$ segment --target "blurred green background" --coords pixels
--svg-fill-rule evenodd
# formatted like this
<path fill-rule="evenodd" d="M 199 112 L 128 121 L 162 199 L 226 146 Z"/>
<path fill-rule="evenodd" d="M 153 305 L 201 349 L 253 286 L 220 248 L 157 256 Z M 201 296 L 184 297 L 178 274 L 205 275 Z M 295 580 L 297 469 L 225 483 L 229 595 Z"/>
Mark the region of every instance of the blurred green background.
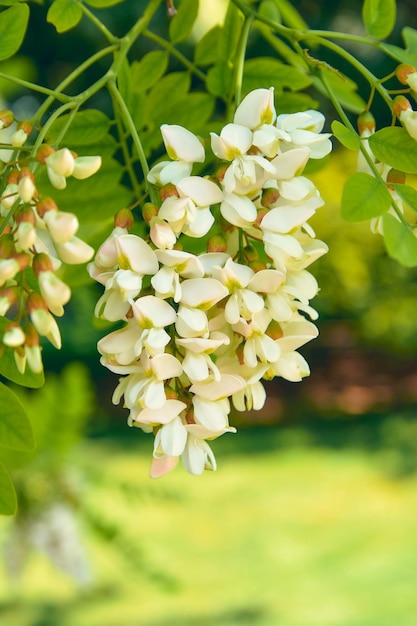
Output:
<path fill-rule="evenodd" d="M 0 520 L 3 563 L 0 569 L 0 625 L 5 626 L 391 626 L 415 626 L 417 611 L 417 458 L 416 271 L 403 268 L 387 257 L 381 240 L 370 233 L 369 224 L 346 224 L 340 219 L 339 208 L 343 179 L 355 169 L 355 155 L 338 150 L 323 169 L 312 174 L 326 202 L 313 224 L 319 238 L 327 242 L 331 251 L 311 268 L 322 288 L 313 305 L 319 310 L 320 337 L 302 350 L 311 366 L 312 376 L 299 384 L 269 382 L 266 408 L 258 413 L 234 414 L 231 420 L 239 430 L 212 443 L 220 469 L 196 479 L 179 470 L 157 482 L 147 478 L 153 438 L 126 426 L 126 411 L 110 404 L 116 377 L 100 368 L 94 342 L 104 333 L 92 319 L 98 292 L 94 286 L 78 286 L 61 324 L 65 344 L 60 354 L 45 347 L 47 386 L 37 392 L 17 391 L 34 424 L 38 446 L 34 454 L 6 458 L 19 491 L 20 509 L 16 518 Z M 72 67 L 101 45 L 89 25 L 83 22 L 77 32 L 58 36 L 44 20 L 44 7 L 33 5 L 29 36 L 12 71 L 52 88 Z M 312 27 L 358 31 L 361 2 L 304 0 L 293 3 Z M 124 33 L 145 3 L 130 1 L 101 13 L 117 32 Z M 391 41 L 399 44 L 401 25 L 416 25 L 415 2 L 399 2 L 399 25 Z M 24 110 L 32 106 L 27 93 L 15 92 L 2 82 L 0 89 L 9 102 Z M 384 75 L 384 60 L 365 51 L 356 50 L 379 75 Z M 223 10 L 226 3 L 219 0 L 211 6 L 210 17 Z M 261 54 L 256 39 L 250 54 Z M 322 100 L 322 109 L 332 118 L 328 104 Z"/>

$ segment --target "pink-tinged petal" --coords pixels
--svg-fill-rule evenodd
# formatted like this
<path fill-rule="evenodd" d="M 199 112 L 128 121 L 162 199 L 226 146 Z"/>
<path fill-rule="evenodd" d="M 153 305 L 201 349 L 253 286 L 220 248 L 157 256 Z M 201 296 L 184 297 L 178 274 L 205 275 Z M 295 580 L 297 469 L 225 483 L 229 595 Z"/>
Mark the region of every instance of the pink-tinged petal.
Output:
<path fill-rule="evenodd" d="M 173 355 L 167 354 L 163 354 L 161 355 L 157 355 L 152 358 L 152 370 L 156 378 L 161 381 L 166 380 L 170 378 L 176 377 L 181 375 L 182 371 L 182 367 L 180 362 Z"/>
<path fill-rule="evenodd" d="M 256 89 L 247 94 L 235 111 L 234 123 L 246 126 L 252 130 L 264 124 L 272 124 L 276 118 L 276 113 L 274 103 L 274 91 L 272 87 L 269 89 Z"/>
<path fill-rule="evenodd" d="M 168 156 L 174 160 L 193 162 L 204 162 L 205 156 L 204 147 L 196 136 L 188 130 L 178 125 L 173 125 L 163 124 L 161 127 L 161 132 Z"/>
<path fill-rule="evenodd" d="M 273 159 L 272 163 L 275 167 L 276 171 L 276 178 L 279 180 L 287 180 L 292 178 L 301 174 L 310 156 L 311 152 L 309 148 L 298 148 L 289 150 L 284 153 L 279 155 Z"/>
<path fill-rule="evenodd" d="M 144 296 L 136 300 L 132 305 L 132 309 L 134 316 L 137 321 L 143 328 L 164 327 L 174 323 L 176 319 L 176 312 L 174 308 L 164 300 L 155 296 L 150 295 L 148 296 Z"/>
<path fill-rule="evenodd" d="M 137 236 L 132 234 L 122 235 L 116 239 L 116 243 L 118 254 L 118 259 L 121 269 L 130 269 L 144 275 L 148 274 L 153 275 L 158 271 L 159 267 L 158 261 L 154 251 L 150 247 L 144 240 Z"/>
<path fill-rule="evenodd" d="M 205 178 L 198 176 L 190 176 L 179 181 L 176 186 L 181 195 L 190 197 L 197 206 L 202 207 L 206 207 L 221 202 L 223 195 L 222 190 L 213 182 Z"/>
<path fill-rule="evenodd" d="M 146 408 L 140 411 L 135 418 L 135 421 L 152 425 L 163 424 L 167 424 L 179 415 L 188 406 L 183 402 L 172 399 L 167 399 L 163 406 L 157 409 L 152 409 Z"/>
<path fill-rule="evenodd" d="M 174 469 L 178 462 L 178 457 L 170 457 L 165 455 L 161 457 L 153 457 L 152 460 L 149 474 L 151 478 L 156 479 L 161 477 L 168 473 Z"/>
<path fill-rule="evenodd" d="M 184 280 L 181 286 L 182 286 L 181 304 L 190 307 L 194 307 L 205 310 L 208 309 L 228 295 L 229 291 L 224 285 L 217 280 L 212 278 L 197 278 Z"/>
<path fill-rule="evenodd" d="M 208 400 L 215 401 L 228 397 L 245 387 L 245 380 L 239 376 L 228 374 L 222 374 L 220 381 L 214 381 L 206 383 L 195 383 L 190 388 L 191 392 Z"/>

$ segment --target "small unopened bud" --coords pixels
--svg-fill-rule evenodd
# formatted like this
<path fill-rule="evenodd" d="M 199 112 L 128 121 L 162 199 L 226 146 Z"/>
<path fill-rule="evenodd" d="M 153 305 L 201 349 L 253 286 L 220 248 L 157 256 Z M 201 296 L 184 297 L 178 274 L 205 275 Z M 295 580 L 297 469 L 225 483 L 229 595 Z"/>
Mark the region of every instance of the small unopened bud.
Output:
<path fill-rule="evenodd" d="M 41 354 L 41 348 L 39 344 L 39 338 L 38 334 L 33 326 L 29 322 L 25 328 L 26 338 L 24 349 L 25 354 L 29 368 L 35 373 L 39 373 L 43 371 L 43 366 Z"/>
<path fill-rule="evenodd" d="M 412 111 L 412 107 L 409 101 L 406 97 L 402 96 L 396 96 L 393 102 L 392 109 L 393 107 L 393 112 L 396 117 L 400 117 L 401 113 L 405 111 Z"/>
<path fill-rule="evenodd" d="M 179 197 L 179 194 L 177 189 L 175 185 L 171 183 L 168 183 L 162 187 L 159 192 L 161 200 L 163 201 L 169 197 Z"/>
<path fill-rule="evenodd" d="M 13 147 L 20 147 L 24 145 L 28 137 L 32 131 L 32 124 L 28 121 L 22 121 L 18 126 L 17 130 L 13 134 L 11 138 L 11 142 Z"/>
<path fill-rule="evenodd" d="M 50 211 L 58 211 L 58 207 L 54 200 L 49 197 L 45 197 L 41 200 L 40 200 L 36 206 L 36 210 L 38 214 L 38 216 L 42 219 L 47 212 Z"/>
<path fill-rule="evenodd" d="M 244 344 L 242 343 L 237 347 L 236 351 L 236 355 L 240 364 L 243 365 L 245 364 L 244 355 Z"/>
<path fill-rule="evenodd" d="M 148 202 L 146 203 L 145 203 L 142 209 L 142 215 L 145 222 L 149 224 L 151 222 L 152 218 L 156 217 L 158 214 L 158 206 L 152 203 Z"/>
<path fill-rule="evenodd" d="M 207 250 L 209 253 L 214 252 L 226 252 L 227 248 L 227 244 L 224 236 L 220 234 L 216 234 L 211 237 L 210 238 L 207 243 Z"/>
<path fill-rule="evenodd" d="M 365 133 L 371 134 L 375 131 L 376 125 L 375 119 L 373 115 L 370 111 L 365 111 L 358 116 L 357 123 L 358 131 L 361 136 Z"/>
<path fill-rule="evenodd" d="M 216 169 L 215 177 L 220 183 L 223 179 L 225 174 L 227 169 L 228 169 L 229 165 L 225 164 Z"/>
<path fill-rule="evenodd" d="M 11 184 L 17 185 L 19 177 L 20 171 L 17 169 L 12 169 L 9 173 L 7 177 L 7 184 L 9 185 L 13 185 Z"/>
<path fill-rule="evenodd" d="M 185 419 L 187 424 L 195 424 L 194 408 L 192 405 L 187 411 L 185 415 Z"/>
<path fill-rule="evenodd" d="M 0 316 L 5 316 L 7 312 L 18 300 L 19 294 L 19 290 L 17 286 L 13 286 L 9 287 L 6 287 L 0 290 Z"/>
<path fill-rule="evenodd" d="M 63 148 L 48 156 L 45 160 L 48 169 L 52 170 L 57 176 L 67 178 L 73 173 L 75 160 L 71 152 L 68 148 Z"/>
<path fill-rule="evenodd" d="M 255 273 L 262 270 L 268 269 L 268 267 L 266 263 L 260 260 L 254 260 L 249 263 L 249 265 L 251 268 Z"/>
<path fill-rule="evenodd" d="M 13 236 L 11 235 L 2 235 L 0 238 L 0 259 L 3 260 L 8 258 L 14 255 L 16 251 L 14 243 Z"/>
<path fill-rule="evenodd" d="M 128 231 L 132 228 L 134 221 L 133 214 L 131 210 L 126 208 L 122 208 L 115 214 L 114 221 L 114 228 L 122 228 Z"/>
<path fill-rule="evenodd" d="M 272 207 L 275 202 L 279 199 L 280 195 L 279 190 L 276 188 L 271 188 L 263 189 L 261 203 L 263 207 L 268 208 L 268 209 Z"/>
<path fill-rule="evenodd" d="M 269 211 L 268 209 L 259 209 L 257 212 L 257 216 L 255 222 L 255 224 L 259 226 L 265 216 Z"/>
<path fill-rule="evenodd" d="M 400 64 L 396 69 L 396 76 L 400 83 L 405 85 L 408 84 L 408 80 L 407 80 L 410 74 L 416 73 L 417 71 L 415 67 L 409 64 Z"/>
<path fill-rule="evenodd" d="M 47 157 L 48 157 L 54 153 L 55 151 L 52 147 L 47 144 L 42 144 L 44 145 L 41 145 L 36 155 L 36 160 L 40 163 L 45 164 L 46 162 Z"/>
<path fill-rule="evenodd" d="M 154 217 L 151 221 L 150 226 L 150 237 L 155 246 L 160 249 L 172 249 L 174 246 L 177 240 L 176 236 L 169 223 L 164 220 L 159 219 L 158 217 Z"/>
<path fill-rule="evenodd" d="M 35 178 L 32 171 L 25 167 L 19 174 L 17 188 L 18 186 L 18 192 L 23 202 L 28 203 L 30 202 L 37 192 L 36 187 L 34 182 Z"/>
<path fill-rule="evenodd" d="M 11 347 L 16 347 L 22 345 L 25 341 L 25 334 L 19 324 L 15 322 L 10 322 L 5 328 L 5 329 L 2 341 L 3 341 L 4 345 Z"/>
<path fill-rule="evenodd" d="M 4 109 L 0 111 L 0 129 L 7 128 L 13 123 L 14 119 L 14 115 L 12 111 L 8 109 Z"/>
<path fill-rule="evenodd" d="M 53 272 L 53 264 L 51 258 L 45 253 L 37 253 L 33 258 L 33 262 L 32 264 L 35 275 L 38 276 L 40 272 Z"/>

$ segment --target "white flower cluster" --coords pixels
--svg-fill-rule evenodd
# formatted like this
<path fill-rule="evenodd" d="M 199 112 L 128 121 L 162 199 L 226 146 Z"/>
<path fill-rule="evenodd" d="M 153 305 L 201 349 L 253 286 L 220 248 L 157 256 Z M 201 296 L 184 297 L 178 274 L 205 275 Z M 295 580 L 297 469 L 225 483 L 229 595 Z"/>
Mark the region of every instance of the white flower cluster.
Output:
<path fill-rule="evenodd" d="M 208 441 L 234 429 L 228 422 L 232 402 L 237 410 L 261 409 L 266 398 L 262 380 L 279 376 L 297 382 L 310 371 L 298 348 L 318 335 L 317 327 L 306 318 L 316 319 L 317 315 L 308 303 L 318 290 L 316 279 L 305 269 L 328 249 L 326 245 L 316 239 L 308 220 L 323 203 L 313 182 L 301 174 L 309 158 L 321 158 L 332 150 L 329 135 L 321 132 L 325 118 L 315 111 L 276 116 L 272 89 L 258 89 L 248 94 L 237 109 L 233 123 L 227 124 L 219 135 L 211 133 L 211 150 L 222 163 L 215 177 L 192 176 L 193 163 L 205 163 L 205 150 L 197 137 L 183 127 L 164 124 L 161 130 L 169 159 L 153 167 L 148 180 L 159 189 L 162 204 L 144 208 L 144 216 L 149 226 L 149 243 L 128 231 L 129 226 L 118 219 L 112 235 L 102 244 L 89 268 L 90 275 L 106 288 L 95 309 L 98 316 L 111 321 L 124 320 L 124 325 L 101 339 L 98 344 L 102 365 L 122 376 L 112 399 L 118 404 L 123 396 L 129 412 L 128 423 L 155 434 L 151 476 L 158 477 L 173 469 L 180 457 L 186 470 L 196 475 L 217 465 Z"/>
<path fill-rule="evenodd" d="M 1 348 L 8 347 L 13 349 L 15 361 L 19 372 L 24 373 L 27 365 L 35 373 L 41 372 L 43 368 L 39 336 L 44 336 L 57 348 L 61 348 L 61 336 L 55 317 L 64 315 L 64 307 L 71 298 L 71 289 L 55 273 L 63 263 L 81 264 L 91 260 L 95 250 L 76 235 L 79 225 L 78 219 L 74 214 L 61 211 L 51 197 L 40 197 L 33 170 L 16 162 L 16 166 L 9 172 L 0 197 L 0 221 L 2 233 L 0 237 L 0 317 L 4 318 L 2 322 Z M 41 147 L 36 156 L 37 161 L 46 165 L 48 176 L 53 186 L 62 190 L 66 185 L 66 178 L 71 175 L 82 180 L 95 173 L 101 165 L 101 157 L 76 157 L 66 148 L 57 151 L 46 145 Z M 37 286 L 24 275 L 27 268 L 32 268 Z"/>

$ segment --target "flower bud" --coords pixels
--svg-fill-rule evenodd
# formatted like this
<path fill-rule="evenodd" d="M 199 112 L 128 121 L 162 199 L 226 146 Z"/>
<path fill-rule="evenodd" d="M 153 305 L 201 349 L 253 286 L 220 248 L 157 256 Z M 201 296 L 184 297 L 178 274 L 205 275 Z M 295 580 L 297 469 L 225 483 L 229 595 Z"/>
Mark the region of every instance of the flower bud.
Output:
<path fill-rule="evenodd" d="M 39 163 L 46 164 L 46 161 L 47 157 L 51 156 L 55 151 L 52 147 L 47 144 L 43 144 L 39 149 L 36 155 L 36 159 Z"/>
<path fill-rule="evenodd" d="M 410 75 L 417 72 L 416 68 L 409 64 L 404 64 L 401 64 L 397 67 L 395 72 L 396 76 L 400 83 L 404 85 L 409 84 L 408 79 Z"/>
<path fill-rule="evenodd" d="M 68 148 L 62 148 L 46 157 L 45 162 L 49 170 L 50 169 L 59 176 L 66 178 L 72 174 L 74 169 L 74 158 L 71 152 Z"/>
<path fill-rule="evenodd" d="M 32 265 L 35 276 L 38 276 L 40 272 L 53 272 L 53 264 L 51 258 L 47 254 L 43 253 L 38 253 L 33 257 L 33 261 Z"/>
<path fill-rule="evenodd" d="M 131 210 L 126 208 L 122 208 L 115 214 L 114 221 L 114 228 L 122 228 L 126 230 L 126 231 L 130 231 L 134 223 L 134 218 Z"/>
<path fill-rule="evenodd" d="M 406 176 L 404 172 L 398 170 L 391 168 L 393 169 L 390 169 L 387 175 L 387 183 L 392 183 L 405 184 L 406 178 Z"/>
<path fill-rule="evenodd" d="M 43 366 L 41 354 L 41 349 L 39 343 L 39 338 L 37 333 L 35 329 L 32 324 L 28 323 L 25 329 L 26 339 L 24 347 L 25 356 L 30 369 L 35 373 L 39 373 L 43 371 Z"/>
<path fill-rule="evenodd" d="M 279 199 L 280 195 L 279 189 L 271 187 L 270 188 L 264 189 L 262 192 L 262 196 L 261 203 L 263 207 L 270 209 L 276 201 Z"/>
<path fill-rule="evenodd" d="M 0 129 L 8 128 L 13 122 L 14 120 L 14 115 L 12 111 L 8 109 L 4 109 L 0 111 Z"/>
<path fill-rule="evenodd" d="M 358 131 L 361 136 L 366 132 L 371 134 L 375 131 L 376 125 L 375 119 L 373 115 L 370 111 L 365 111 L 358 116 L 357 123 Z"/>
<path fill-rule="evenodd" d="M 7 211 L 11 209 L 18 198 L 18 188 L 15 183 L 11 183 L 6 186 L 3 192 L 1 199 L 1 206 Z"/>
<path fill-rule="evenodd" d="M 9 258 L 5 259 L 0 259 L 0 286 L 3 286 L 7 281 L 12 279 L 19 273 L 20 269 L 18 262 L 13 258 Z"/>
<path fill-rule="evenodd" d="M 24 203 L 29 203 L 37 192 L 35 184 L 35 178 L 33 172 L 28 168 L 23 168 L 19 173 L 17 181 L 18 192 Z"/>
<path fill-rule="evenodd" d="M 6 287 L 0 290 L 0 316 L 5 316 L 7 312 L 18 300 L 19 294 L 19 290 L 17 286 L 13 286 L 9 287 Z"/>
<path fill-rule="evenodd" d="M 20 147 L 24 145 L 28 137 L 27 133 L 21 128 L 20 129 L 15 131 L 12 136 L 11 139 L 11 143 L 13 147 Z"/>
<path fill-rule="evenodd" d="M 280 325 L 276 320 L 272 320 L 269 325 L 266 331 L 266 334 L 270 337 L 275 340 L 279 339 L 283 337 L 283 333 L 282 329 Z"/>
<path fill-rule="evenodd" d="M 100 156 L 86 156 L 82 157 L 76 157 L 74 161 L 74 165 L 72 175 L 75 179 L 83 180 L 91 176 L 96 173 L 101 166 L 102 160 Z"/>
<path fill-rule="evenodd" d="M 177 239 L 175 234 L 170 225 L 165 220 L 161 220 L 157 217 L 155 217 L 151 220 L 150 237 L 155 246 L 160 249 L 172 249 L 175 244 Z"/>
<path fill-rule="evenodd" d="M 401 113 L 405 111 L 412 111 L 412 107 L 408 99 L 403 96 L 396 96 L 393 101 L 393 105 L 392 106 L 394 115 L 397 117 L 400 117 Z"/>
<path fill-rule="evenodd" d="M 36 206 L 36 210 L 40 218 L 43 219 L 44 216 L 46 212 L 51 211 L 58 211 L 58 207 L 54 200 L 49 197 L 45 197 L 41 200 L 40 200 Z"/>
<path fill-rule="evenodd" d="M 43 219 L 55 244 L 61 244 L 67 242 L 74 236 L 78 229 L 79 225 L 78 219 L 74 214 L 61 211 L 51 210 L 44 212 Z"/>
<path fill-rule="evenodd" d="M 15 322 L 10 322 L 5 328 L 5 329 L 2 341 L 3 341 L 4 345 L 11 347 L 16 347 L 22 345 L 25 341 L 25 334 L 19 324 Z"/>
<path fill-rule="evenodd" d="M 207 243 L 207 252 L 226 252 L 227 248 L 227 244 L 225 239 L 223 235 L 219 234 L 211 236 Z"/>
<path fill-rule="evenodd" d="M 256 261 L 260 258 L 258 252 L 255 247 L 250 244 L 244 248 L 244 255 L 247 260 L 247 261 L 251 262 Z"/>
<path fill-rule="evenodd" d="M 142 216 L 144 220 L 147 224 L 150 224 L 151 220 L 158 215 L 158 206 L 152 203 L 148 202 L 143 205 L 142 212 Z"/>
<path fill-rule="evenodd" d="M 159 191 L 161 200 L 162 202 L 169 197 L 179 197 L 179 194 L 177 189 L 175 185 L 171 183 L 168 183 L 162 187 Z"/>

